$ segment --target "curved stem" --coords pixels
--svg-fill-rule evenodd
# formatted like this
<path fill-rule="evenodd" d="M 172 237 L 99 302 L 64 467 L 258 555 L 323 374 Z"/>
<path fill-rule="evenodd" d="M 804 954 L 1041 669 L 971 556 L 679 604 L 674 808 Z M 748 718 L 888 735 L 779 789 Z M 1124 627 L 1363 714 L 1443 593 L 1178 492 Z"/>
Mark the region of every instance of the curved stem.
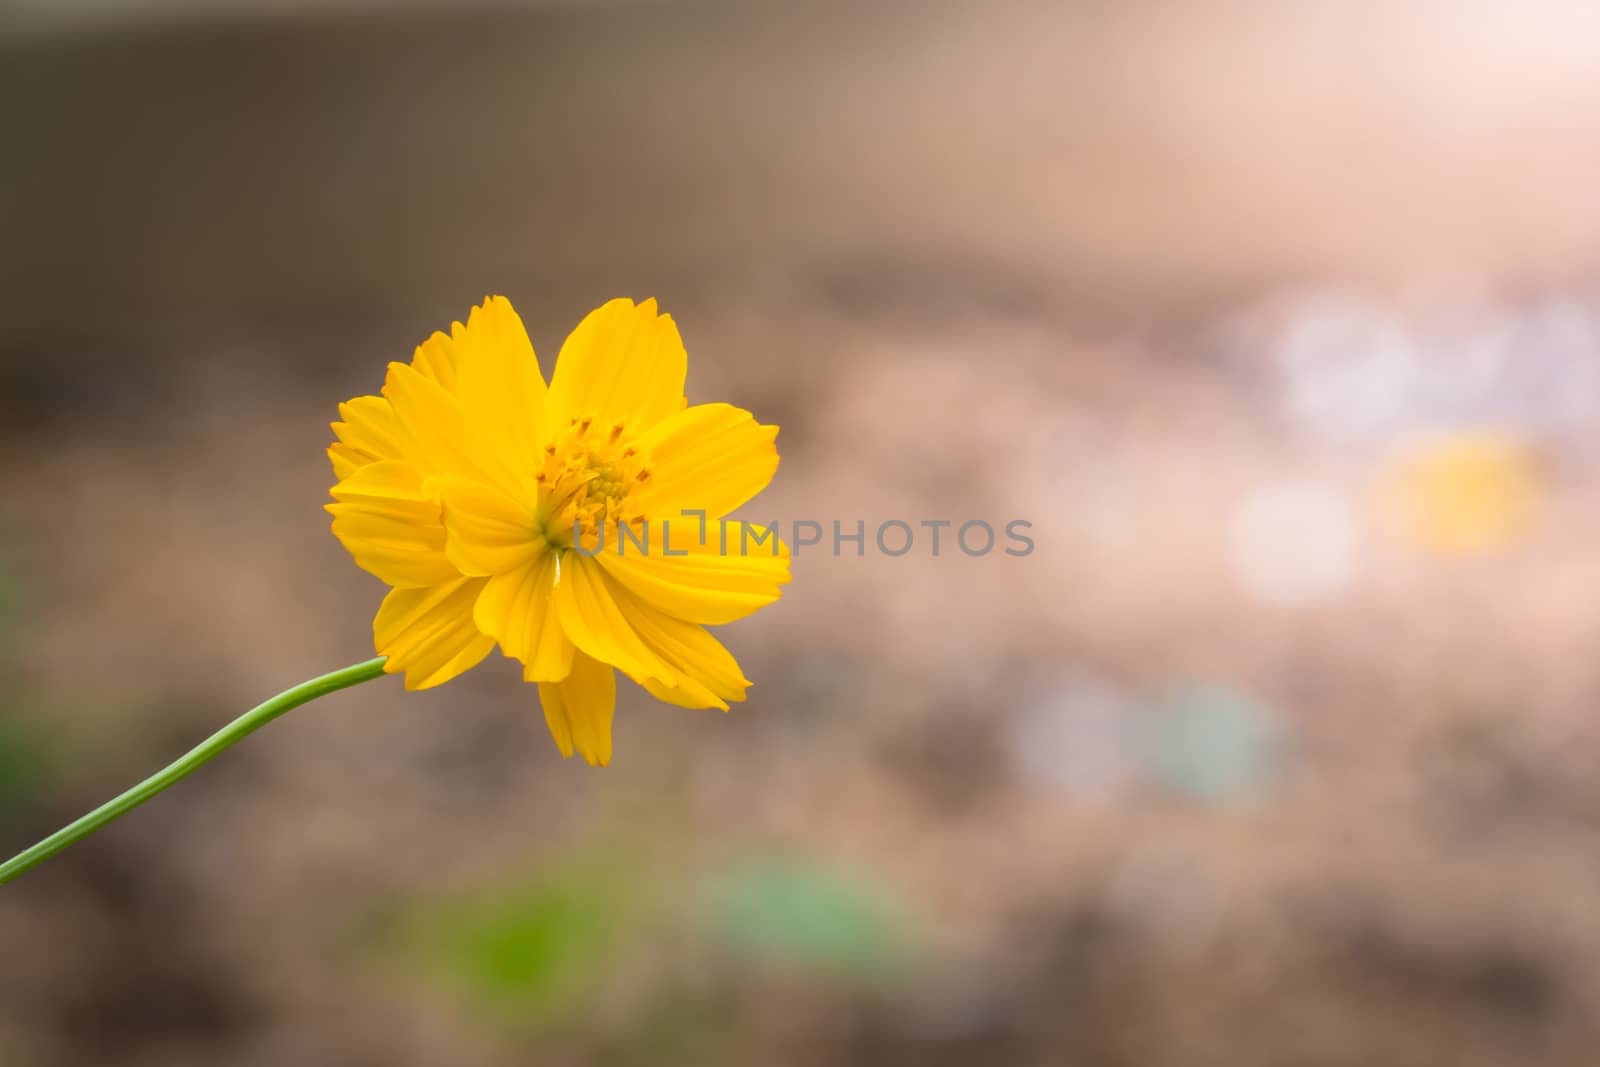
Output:
<path fill-rule="evenodd" d="M 120 795 L 0 865 L 0 886 L 15 878 L 140 805 L 182 779 L 251 733 L 292 709 L 324 695 L 382 676 L 384 659 L 380 657 L 308 680 L 277 695 L 247 712 L 166 767 Z"/>

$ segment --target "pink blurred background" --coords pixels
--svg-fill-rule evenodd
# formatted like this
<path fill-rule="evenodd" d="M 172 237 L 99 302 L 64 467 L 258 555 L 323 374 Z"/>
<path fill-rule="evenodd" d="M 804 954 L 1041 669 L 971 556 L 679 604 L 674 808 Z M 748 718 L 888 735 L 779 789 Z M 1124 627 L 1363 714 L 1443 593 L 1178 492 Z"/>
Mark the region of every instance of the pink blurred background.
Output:
<path fill-rule="evenodd" d="M 297 711 L 170 793 L 0 893 L 0 1064 L 686 1064 L 1472 1065 L 1593 1063 L 1600 1006 L 1599 668 L 1600 532 L 1600 10 L 1576 2 L 1213 3 L 407 4 L 256 0 L 228 11 L 182 0 L 11 0 L 0 27 L 0 854 L 18 850 L 159 766 L 262 696 L 367 655 L 379 588 L 327 534 L 325 443 L 338 400 L 377 388 L 384 365 L 494 291 L 516 302 L 546 363 L 583 312 L 613 295 L 657 296 L 686 334 L 691 401 L 730 400 L 781 426 L 782 469 L 750 519 L 1031 521 L 1028 557 L 803 553 L 783 602 L 723 634 L 757 687 L 734 714 L 687 712 L 624 695 L 610 769 L 560 762 L 529 691 L 501 658 L 425 696 L 380 682 Z"/>

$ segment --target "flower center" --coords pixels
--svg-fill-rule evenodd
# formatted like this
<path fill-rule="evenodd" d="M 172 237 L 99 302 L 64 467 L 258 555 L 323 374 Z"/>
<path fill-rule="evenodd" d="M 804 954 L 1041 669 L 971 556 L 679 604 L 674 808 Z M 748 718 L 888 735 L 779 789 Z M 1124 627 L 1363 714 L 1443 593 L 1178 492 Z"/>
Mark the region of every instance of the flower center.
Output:
<path fill-rule="evenodd" d="M 593 547 L 603 525 L 635 522 L 641 517 L 636 508 L 629 506 L 630 493 L 648 481 L 652 473 L 648 460 L 629 439 L 626 424 L 621 420 L 603 428 L 590 417 L 577 417 L 544 448 L 543 460 L 535 477 L 540 489 L 539 508 L 545 538 L 555 548 L 570 548 L 576 525 L 586 547 Z"/>

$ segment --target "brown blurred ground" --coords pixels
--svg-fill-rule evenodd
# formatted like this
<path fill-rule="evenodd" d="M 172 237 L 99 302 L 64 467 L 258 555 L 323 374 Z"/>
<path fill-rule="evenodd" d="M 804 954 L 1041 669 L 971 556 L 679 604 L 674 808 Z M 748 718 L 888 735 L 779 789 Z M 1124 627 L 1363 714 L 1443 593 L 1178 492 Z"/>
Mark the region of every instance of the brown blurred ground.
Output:
<path fill-rule="evenodd" d="M 335 12 L 65 24 L 20 16 L 0 58 L 0 551 L 8 772 L 0 847 L 20 847 L 155 767 L 262 694 L 365 655 L 378 590 L 326 534 L 324 444 L 336 401 L 378 386 L 383 364 L 493 290 L 513 297 L 547 361 L 581 313 L 615 293 L 661 297 L 689 341 L 691 400 L 728 399 L 782 425 L 783 470 L 752 518 L 1033 520 L 1039 550 L 1024 559 L 802 557 L 783 603 L 729 632 L 756 690 L 729 718 L 625 701 L 610 770 L 561 764 L 515 671 L 499 660 L 428 696 L 373 685 L 297 713 L 116 827 L 3 892 L 0 1063 L 573 1063 L 1590 1064 L 1600 989 L 1595 731 L 1597 592 L 1593 259 L 1600 250 L 1600 16 L 1578 5 L 1403 4 L 622 6 Z M 570 876 L 603 896 L 632 887 L 577 994 L 494 1001 L 417 961 L 395 917 Z M 887 977 L 750 961 L 705 931 L 702 891 L 754 856 L 853 873 L 896 904 L 919 947 Z M 1443 558 L 1383 533 L 1373 486 L 1418 431 L 1489 425 L 1538 450 L 1539 520 L 1493 553 Z M 1355 514 L 1360 556 L 1350 578 L 1292 604 L 1238 549 L 1241 507 L 1282 482 L 1312 483 Z M 1411 383 L 1346 389 L 1328 365 L 1366 367 L 1400 338 Z M 1493 346 L 1492 374 L 1462 370 Z"/>

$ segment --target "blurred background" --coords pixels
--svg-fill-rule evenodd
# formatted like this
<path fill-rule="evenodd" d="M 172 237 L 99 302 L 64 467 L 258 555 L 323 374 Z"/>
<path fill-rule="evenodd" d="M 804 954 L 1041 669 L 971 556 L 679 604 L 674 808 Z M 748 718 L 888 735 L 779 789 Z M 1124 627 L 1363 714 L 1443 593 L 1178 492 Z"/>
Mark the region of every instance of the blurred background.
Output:
<path fill-rule="evenodd" d="M 270 692 L 366 656 L 380 590 L 327 533 L 325 446 L 338 401 L 379 387 L 385 365 L 495 291 L 514 299 L 547 363 L 581 315 L 613 295 L 658 296 L 687 336 L 691 401 L 730 400 L 782 425 L 783 468 L 751 519 L 1032 521 L 1031 556 L 802 554 L 782 603 L 722 633 L 758 685 L 728 717 L 623 695 L 609 770 L 561 761 L 519 672 L 501 657 L 427 695 L 378 682 L 299 710 L 147 807 L 0 892 L 0 1063 L 13 1067 L 95 1064 L 1069 1064 L 1091 1067 L 1593 1064 L 1600 1031 L 1600 287 L 1600 13 L 1588 2 L 1444 0 L 1169 3 L 405 3 L 366 0 L 4 0 L 0 36 L 0 853 L 11 854 L 134 782 Z"/>

